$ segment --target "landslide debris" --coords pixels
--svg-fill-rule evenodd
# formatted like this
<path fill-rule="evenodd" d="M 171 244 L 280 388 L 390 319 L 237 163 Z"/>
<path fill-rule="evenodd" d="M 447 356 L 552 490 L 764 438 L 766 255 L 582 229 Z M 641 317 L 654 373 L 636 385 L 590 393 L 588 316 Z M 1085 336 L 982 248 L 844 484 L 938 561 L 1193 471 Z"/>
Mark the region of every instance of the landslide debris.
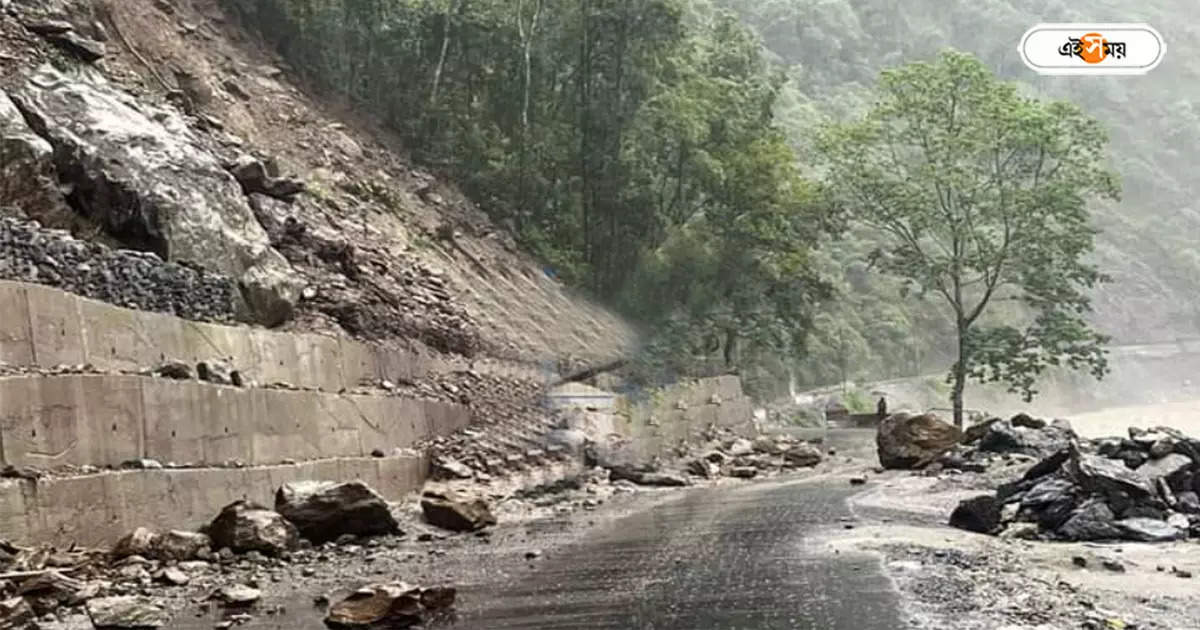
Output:
<path fill-rule="evenodd" d="M 1038 428 L 1023 426 L 1022 440 L 1004 440 L 1004 447 L 1026 452 L 1031 448 L 1043 453 L 1055 447 L 1018 479 L 1000 486 L 994 494 L 977 497 L 961 502 L 950 519 L 953 526 L 985 533 L 1066 541 L 1099 541 L 1126 540 L 1144 542 L 1162 542 L 1200 536 L 1200 441 L 1170 427 L 1130 428 L 1127 436 L 1088 440 L 1075 435 L 1066 424 L 1058 421 Z M 1007 435 L 1014 427 L 1010 424 L 995 423 L 995 430 Z"/>

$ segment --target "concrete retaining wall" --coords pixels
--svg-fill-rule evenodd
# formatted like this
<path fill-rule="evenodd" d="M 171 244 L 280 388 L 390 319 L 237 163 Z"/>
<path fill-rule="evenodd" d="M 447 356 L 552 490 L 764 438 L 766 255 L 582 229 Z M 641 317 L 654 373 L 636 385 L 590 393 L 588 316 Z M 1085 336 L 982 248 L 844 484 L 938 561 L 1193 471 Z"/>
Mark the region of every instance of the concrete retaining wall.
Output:
<path fill-rule="evenodd" d="M 245 326 L 229 326 L 190 321 L 158 313 L 125 309 L 44 286 L 0 280 L 0 362 L 49 368 L 64 364 L 90 364 L 103 371 L 139 370 L 172 359 L 194 363 L 202 360 L 225 359 L 252 381 L 264 384 L 282 383 L 334 392 L 357 386 L 364 381 L 385 379 L 395 381 L 418 378 L 430 372 L 440 372 L 467 367 L 466 362 L 451 360 L 414 348 L 365 344 L 349 339 L 312 334 L 279 333 Z M 496 362 L 475 362 L 471 366 L 480 371 L 527 377 L 540 376 L 540 372 L 529 366 Z"/>
<path fill-rule="evenodd" d="M 743 394 L 740 378 L 729 375 L 677 383 L 654 391 L 647 400 L 632 404 L 626 400 L 619 404 L 622 408 L 617 415 L 621 433 L 633 438 L 637 450 L 644 454 L 655 454 L 673 446 L 682 440 L 695 440 L 710 425 L 725 427 L 749 436 L 754 434 L 753 406 L 750 399 Z"/>
<path fill-rule="evenodd" d="M 427 464 L 419 457 L 391 457 L 387 458 L 341 458 L 295 464 L 237 469 L 184 469 L 116 472 L 38 481 L 0 480 L 0 537 L 23 544 L 48 543 L 63 546 L 73 543 L 96 547 L 108 546 L 136 527 L 143 526 L 160 529 L 196 529 L 209 522 L 225 505 L 242 498 L 272 506 L 275 489 L 285 482 L 310 479 L 362 479 L 389 500 L 397 501 L 421 486 Z"/>
<path fill-rule="evenodd" d="M 213 465 L 235 460 L 251 465 L 276 464 L 282 461 L 367 456 L 377 448 L 387 452 L 430 436 L 448 434 L 470 423 L 470 410 L 462 405 L 391 397 L 340 395 L 311 391 L 235 388 L 198 382 L 123 375 L 68 375 L 0 378 L 0 463 L 45 468 L 63 465 L 117 466 L 130 459 L 142 457 L 181 464 Z"/>

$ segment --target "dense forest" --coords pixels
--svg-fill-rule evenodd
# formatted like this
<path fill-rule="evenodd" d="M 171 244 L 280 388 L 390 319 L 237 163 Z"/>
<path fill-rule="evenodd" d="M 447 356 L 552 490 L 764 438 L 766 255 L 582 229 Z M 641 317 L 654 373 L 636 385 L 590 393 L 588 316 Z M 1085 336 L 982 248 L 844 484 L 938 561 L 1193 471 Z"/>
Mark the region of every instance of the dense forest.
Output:
<path fill-rule="evenodd" d="M 875 0 L 224 0 L 249 26 L 258 30 L 315 86 L 359 105 L 400 133 L 416 160 L 447 173 L 485 210 L 566 281 L 618 308 L 648 331 L 641 375 L 653 380 L 737 368 L 763 396 L 801 385 L 941 371 L 951 359 L 951 320 L 868 265 L 875 238 L 834 211 L 821 181 L 815 129 L 868 107 L 880 71 L 952 47 L 973 53 L 998 75 L 1021 80 L 1031 94 L 1074 100 L 1109 126 L 1125 199 L 1093 208 L 1102 233 L 1095 262 L 1115 279 L 1097 292 L 1097 324 L 1123 342 L 1158 340 L 1187 335 L 1200 321 L 1190 298 L 1200 287 L 1200 258 L 1182 242 L 1200 223 L 1189 192 L 1189 153 L 1200 128 L 1189 94 L 1188 27 L 1166 20 L 1187 10 L 1182 0 L 1155 0 L 1132 15 L 1109 0 L 1077 10 L 1060 1 L 998 0 L 983 3 Z M 1151 76 L 1134 78 L 1041 79 L 1023 67 L 1015 49 L 1021 34 L 1038 21 L 1149 21 L 1165 34 L 1171 55 Z"/>

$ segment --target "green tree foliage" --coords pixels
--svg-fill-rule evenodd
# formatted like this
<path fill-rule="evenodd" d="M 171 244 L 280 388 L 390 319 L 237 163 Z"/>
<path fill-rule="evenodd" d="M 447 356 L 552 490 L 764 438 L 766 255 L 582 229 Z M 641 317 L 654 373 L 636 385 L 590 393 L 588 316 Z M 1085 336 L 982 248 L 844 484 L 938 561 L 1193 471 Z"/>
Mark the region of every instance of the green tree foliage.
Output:
<path fill-rule="evenodd" d="M 259 30 L 311 83 L 372 113 L 401 134 L 414 157 L 449 174 L 479 205 L 568 281 L 618 305 L 647 326 L 655 371 L 677 375 L 746 368 L 802 346 L 816 304 L 829 292 L 810 264 L 811 250 L 828 226 L 821 191 L 801 176 L 795 153 L 774 118 L 785 77 L 765 58 L 762 41 L 733 14 L 715 9 L 703 0 L 224 0 L 248 25 Z"/>
<path fill-rule="evenodd" d="M 1092 252 L 1095 232 L 1089 222 L 1088 204 L 1099 198 L 1117 199 L 1116 176 L 1103 165 L 1107 138 L 1101 126 L 1069 102 L 1042 102 L 1021 95 L 1014 84 L 1000 81 L 972 55 L 946 51 L 933 63 L 917 62 L 882 73 L 878 102 L 862 120 L 828 127 L 819 143 L 828 161 L 829 182 L 854 217 L 878 233 L 884 246 L 874 252 L 871 261 L 924 294 L 932 294 L 950 308 L 957 340 L 957 356 L 951 375 L 955 423 L 962 427 L 964 386 L 968 377 L 1005 382 L 1030 400 L 1036 378 L 1049 366 L 1088 367 L 1099 378 L 1107 370 L 1102 346 L 1108 339 L 1092 331 L 1085 318 L 1090 311 L 1089 290 L 1103 278 L 1085 259 Z M 1031 320 L 1019 326 L 1009 319 L 986 322 L 983 317 L 995 302 L 1016 299 L 1027 305 Z"/>
<path fill-rule="evenodd" d="M 1179 16 L 1190 15 L 1195 6 L 1187 0 L 1149 0 L 1135 5 L 1121 0 L 1100 0 L 1085 5 L 1029 0 L 719 0 L 761 33 L 769 50 L 787 69 L 789 80 L 778 100 L 778 117 L 804 163 L 816 163 L 812 129 L 825 122 L 863 113 L 872 103 L 871 91 L 880 70 L 931 58 L 946 46 L 973 53 L 999 76 L 1021 82 L 1023 92 L 1077 103 L 1110 128 L 1110 165 L 1122 175 L 1122 203 L 1097 203 L 1093 209 L 1093 223 L 1100 231 L 1092 261 L 1114 280 L 1095 288 L 1093 323 L 1120 343 L 1167 341 L 1200 331 L 1200 313 L 1193 298 L 1200 290 L 1200 262 L 1191 239 L 1200 228 L 1200 208 L 1192 191 L 1200 127 L 1193 103 L 1200 98 L 1193 52 L 1198 52 L 1200 28 Z M 953 357 L 954 349 L 941 342 L 954 337 L 933 311 L 912 297 L 897 297 L 897 284 L 879 275 L 856 283 L 848 275 L 875 246 L 866 234 L 853 233 L 822 251 L 820 271 L 831 279 L 838 292 L 838 303 L 826 308 L 832 313 L 851 312 L 864 323 L 854 324 L 868 342 L 869 357 L 855 368 L 875 377 L 912 374 Z M 1025 68 L 1017 52 L 1017 43 L 1028 28 L 1040 22 L 1147 22 L 1163 33 L 1170 53 L 1152 73 L 1139 77 L 1042 77 Z M 898 347 L 864 327 L 880 304 L 900 312 L 908 333 L 905 347 Z M 838 380 L 815 355 L 798 367 L 814 383 L 832 383 Z M 819 327 L 812 333 L 812 346 L 833 344 L 833 337 Z"/>

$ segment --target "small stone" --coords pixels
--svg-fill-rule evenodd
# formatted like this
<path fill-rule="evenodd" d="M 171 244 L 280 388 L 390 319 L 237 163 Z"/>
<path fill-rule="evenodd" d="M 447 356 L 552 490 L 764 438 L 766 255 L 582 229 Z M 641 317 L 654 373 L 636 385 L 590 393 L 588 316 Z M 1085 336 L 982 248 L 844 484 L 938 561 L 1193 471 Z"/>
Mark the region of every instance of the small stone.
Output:
<path fill-rule="evenodd" d="M 178 568 L 174 567 L 167 567 L 160 575 L 159 579 L 164 583 L 177 586 L 182 586 L 189 583 L 190 577 L 184 572 Z"/>
<path fill-rule="evenodd" d="M 257 601 L 261 598 L 261 591 L 255 588 L 242 584 L 235 584 L 222 587 L 213 594 L 213 598 L 217 599 L 230 606 L 243 606 L 251 604 Z"/>
<path fill-rule="evenodd" d="M 1189 579 L 1193 577 L 1193 572 L 1189 571 L 1172 567 L 1172 572 L 1175 576 L 1180 578 Z"/>
<path fill-rule="evenodd" d="M 533 560 L 538 558 L 542 555 L 541 551 L 536 550 L 526 551 L 525 556 L 525 560 Z"/>
<path fill-rule="evenodd" d="M 1087 558 L 1080 556 L 1074 556 L 1072 559 L 1073 564 L 1078 567 L 1083 568 L 1087 567 L 1088 563 Z"/>
<path fill-rule="evenodd" d="M 1109 571 L 1123 573 L 1125 572 L 1125 568 L 1123 564 L 1118 561 L 1110 559 L 1102 560 L 1102 566 Z"/>

